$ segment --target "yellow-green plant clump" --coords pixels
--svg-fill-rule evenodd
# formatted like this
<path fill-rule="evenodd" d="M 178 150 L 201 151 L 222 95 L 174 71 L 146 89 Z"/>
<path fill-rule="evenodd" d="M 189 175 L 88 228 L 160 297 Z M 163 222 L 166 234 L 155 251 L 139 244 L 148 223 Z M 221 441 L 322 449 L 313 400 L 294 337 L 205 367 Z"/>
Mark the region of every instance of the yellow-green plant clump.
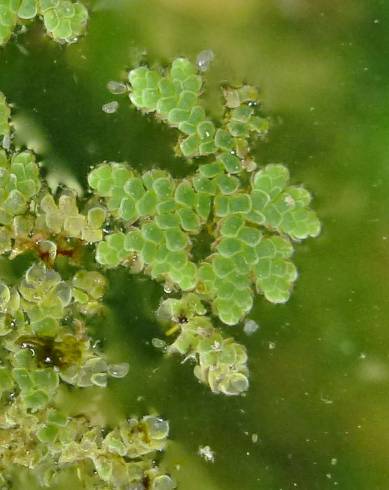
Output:
<path fill-rule="evenodd" d="M 67 190 L 58 196 L 53 196 L 40 173 L 40 166 L 32 152 L 19 150 L 14 147 L 10 114 L 4 96 L 0 93 L 0 136 L 11 136 L 0 154 L 0 253 L 10 260 L 21 254 L 29 254 L 33 261 L 17 279 L 4 277 L 0 281 L 0 482 L 2 488 L 11 488 L 14 468 L 19 466 L 32 471 L 41 487 L 51 487 L 63 469 L 72 467 L 86 489 L 150 488 L 154 490 L 171 490 L 175 488 L 174 480 L 159 469 L 157 462 L 166 445 L 169 432 L 168 422 L 154 415 L 123 420 L 115 427 L 103 427 L 84 412 L 68 414 L 64 409 L 62 399 L 71 389 L 106 388 L 111 378 L 124 378 L 128 372 L 128 363 L 111 361 L 96 347 L 88 332 L 88 324 L 97 315 L 104 315 L 103 297 L 109 282 L 95 266 L 85 270 L 84 252 L 94 243 L 101 242 L 107 211 L 94 199 L 79 203 L 74 194 Z M 59 272 L 65 261 L 75 273 L 65 280 Z"/>

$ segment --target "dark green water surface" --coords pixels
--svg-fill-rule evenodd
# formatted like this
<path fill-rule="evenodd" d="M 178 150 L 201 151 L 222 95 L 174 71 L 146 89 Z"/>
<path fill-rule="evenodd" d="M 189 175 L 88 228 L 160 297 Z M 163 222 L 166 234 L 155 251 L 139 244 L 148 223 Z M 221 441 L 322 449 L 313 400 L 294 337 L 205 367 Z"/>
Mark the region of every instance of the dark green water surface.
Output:
<path fill-rule="evenodd" d="M 232 398 L 213 395 L 195 381 L 190 364 L 181 366 L 178 359 L 163 360 L 149 341 L 161 333 L 153 315 L 162 294 L 161 287 L 149 280 L 120 271 L 110 272 L 111 287 L 107 300 L 113 311 L 95 333 L 109 351 L 131 362 L 127 379 L 115 381 L 101 405 L 108 422 L 124 415 L 143 414 L 153 409 L 171 421 L 172 442 L 165 459 L 183 490 L 387 490 L 389 486 L 389 50 L 389 2 L 382 0 L 90 0 L 91 14 L 88 36 L 66 49 L 44 39 L 38 26 L 0 52 L 0 88 L 13 103 L 22 141 L 38 150 L 51 173 L 84 186 L 90 165 L 103 160 L 127 161 L 142 170 L 157 165 L 180 177 L 191 170 L 184 161 L 174 157 L 175 132 L 134 111 L 123 98 L 118 113 L 108 116 L 100 108 L 114 97 L 104 88 L 109 80 L 116 79 L 146 50 L 150 62 L 167 62 L 180 54 L 194 58 L 200 50 L 211 48 L 217 58 L 208 73 L 209 105 L 217 111 L 218 82 L 246 80 L 262 87 L 265 110 L 272 115 L 273 128 L 268 141 L 257 146 L 256 156 L 258 163 L 281 162 L 288 164 L 294 183 L 304 183 L 314 196 L 314 205 L 324 226 L 321 236 L 298 245 L 295 258 L 300 275 L 291 299 L 286 305 L 271 306 L 258 297 L 251 315 L 261 327 L 252 337 L 246 337 L 239 326 L 226 329 L 248 346 L 252 384 L 246 397 Z M 208 445 L 215 451 L 215 463 L 207 463 L 197 455 L 198 447 Z M 89 404 L 99 403 L 92 391 Z"/>

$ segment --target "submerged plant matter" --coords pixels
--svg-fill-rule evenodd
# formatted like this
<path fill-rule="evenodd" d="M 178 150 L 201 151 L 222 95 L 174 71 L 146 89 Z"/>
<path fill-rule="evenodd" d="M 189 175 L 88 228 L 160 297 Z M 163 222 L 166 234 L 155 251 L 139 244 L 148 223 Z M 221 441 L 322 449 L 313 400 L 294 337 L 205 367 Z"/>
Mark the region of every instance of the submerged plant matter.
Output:
<path fill-rule="evenodd" d="M 195 374 L 200 381 L 209 385 L 213 392 L 237 395 L 249 388 L 246 349 L 229 338 L 224 338 L 221 329 L 214 326 L 218 321 L 227 325 L 236 325 L 246 317 L 253 305 L 255 293 L 262 294 L 272 303 L 283 303 L 288 300 L 298 272 L 291 259 L 294 243 L 319 234 L 321 226 L 316 215 L 310 208 L 311 196 L 306 188 L 289 184 L 289 172 L 285 166 L 276 163 L 259 167 L 251 156 L 250 147 L 254 139 L 267 135 L 269 123 L 260 113 L 258 93 L 254 86 L 224 87 L 225 111 L 221 122 L 214 122 L 207 114 L 202 100 L 203 80 L 195 66 L 187 59 L 179 58 L 165 71 L 152 70 L 143 66 L 130 71 L 128 90 L 131 102 L 144 113 L 153 113 L 160 120 L 179 131 L 178 155 L 196 162 L 198 167 L 188 178 L 176 179 L 166 171 L 154 169 L 141 174 L 126 164 L 104 162 L 90 172 L 88 179 L 93 192 L 104 200 L 107 213 L 116 225 L 96 247 L 96 261 L 109 269 L 123 264 L 133 272 L 142 272 L 165 284 L 165 289 L 176 293 L 177 299 L 164 302 L 161 309 L 171 311 L 169 319 L 175 325 L 167 331 L 178 336 L 167 351 L 177 352 L 195 361 Z M 194 259 L 193 244 L 204 229 L 212 237 L 211 254 L 199 260 Z M 171 310 L 181 311 L 178 316 Z M 199 307 L 193 312 L 194 303 Z"/>
<path fill-rule="evenodd" d="M 107 279 L 98 270 L 84 270 L 82 264 L 87 245 L 102 240 L 102 229 L 107 213 L 93 198 L 83 203 L 80 209 L 75 196 L 69 191 L 65 191 L 56 200 L 40 175 L 40 169 L 32 152 L 19 151 L 10 143 L 8 149 L 0 150 L 0 252 L 10 259 L 27 252 L 34 254 L 32 263 L 17 281 L 4 278 L 0 281 L 0 392 L 1 396 L 0 431 L 0 475 L 2 488 L 8 488 L 16 464 L 34 472 L 41 486 L 51 486 L 62 469 L 73 466 L 86 488 L 116 489 L 123 488 L 166 490 L 176 488 L 173 480 L 159 470 L 155 459 L 165 447 L 169 429 L 168 422 L 152 415 L 124 420 L 116 428 L 103 427 L 83 412 L 69 415 L 61 410 L 61 398 L 69 388 L 106 387 L 110 377 L 121 378 L 128 373 L 128 363 L 111 362 L 94 346 L 88 333 L 88 324 L 93 316 L 104 313 L 102 299 L 107 286 Z M 10 120 L 10 111 L 2 94 L 0 94 L 0 137 L 8 138 L 13 132 Z M 76 272 L 70 280 L 64 280 L 58 270 L 61 258 L 66 260 Z"/>

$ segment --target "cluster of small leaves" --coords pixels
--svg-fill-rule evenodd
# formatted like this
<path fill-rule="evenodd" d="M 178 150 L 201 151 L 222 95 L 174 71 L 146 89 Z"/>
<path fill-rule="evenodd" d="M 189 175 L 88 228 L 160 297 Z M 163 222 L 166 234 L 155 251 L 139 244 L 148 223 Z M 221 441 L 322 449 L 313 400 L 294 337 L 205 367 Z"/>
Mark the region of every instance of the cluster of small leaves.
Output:
<path fill-rule="evenodd" d="M 201 165 L 193 177 L 182 180 L 173 179 L 167 172 L 156 170 L 139 175 L 123 164 L 102 164 L 89 173 L 89 182 L 94 192 L 106 199 L 108 210 L 113 218 L 119 220 L 126 229 L 108 234 L 97 246 L 96 261 L 107 267 L 116 267 L 120 264 L 127 264 L 136 272 L 144 271 L 151 276 L 183 291 L 195 291 L 211 304 L 214 313 L 226 324 L 233 325 L 242 320 L 252 308 L 255 289 L 273 303 L 282 303 L 288 300 L 297 272 L 290 258 L 293 252 L 292 241 L 319 234 L 320 225 L 315 213 L 309 209 L 310 195 L 303 187 L 288 186 L 289 173 L 283 165 L 268 165 L 251 176 L 250 187 L 245 189 L 237 176 L 226 174 L 220 161 Z M 193 240 L 206 227 L 213 233 L 212 254 L 199 263 L 194 263 L 192 253 Z"/>
<path fill-rule="evenodd" d="M 85 416 L 71 417 L 54 408 L 28 412 L 18 396 L 15 401 L 5 409 L 0 417 L 0 448 L 2 472 L 0 478 L 2 484 L 8 489 L 7 471 L 16 464 L 29 469 L 36 476 L 41 487 L 50 487 L 56 482 L 56 478 L 63 468 L 71 466 L 77 469 L 77 474 L 85 488 L 104 489 L 130 488 L 160 490 L 172 490 L 176 487 L 174 481 L 167 474 L 162 474 L 154 460 L 165 447 L 170 426 L 166 421 L 154 416 L 147 416 L 140 419 L 132 418 L 127 421 L 123 421 L 113 430 L 94 424 Z"/>
<path fill-rule="evenodd" d="M 9 260 L 26 251 L 37 252 L 35 261 L 16 282 L 0 281 L 0 336 L 2 341 L 0 353 L 0 482 L 3 488 L 10 488 L 12 481 L 7 481 L 8 473 L 18 464 L 34 472 L 43 488 L 52 486 L 58 473 L 70 465 L 74 467 L 85 488 L 104 489 L 132 488 L 136 489 L 173 490 L 176 484 L 169 476 L 162 473 L 156 463 L 157 456 L 165 447 L 169 429 L 168 423 L 158 417 L 146 416 L 139 420 L 132 418 L 110 429 L 97 425 L 84 414 L 65 416 L 59 409 L 62 395 L 67 386 L 82 388 L 91 387 L 106 388 L 109 378 L 123 378 L 128 374 L 128 363 L 110 363 L 97 348 L 88 334 L 89 318 L 105 312 L 102 301 L 107 285 L 107 279 L 98 271 L 80 269 L 80 262 L 69 260 L 68 266 L 78 267 L 70 279 L 64 281 L 57 269 L 59 254 L 72 255 L 77 244 L 84 248 L 89 244 L 102 241 L 107 212 L 94 198 L 86 202 L 81 213 L 75 195 L 66 189 L 56 200 L 42 178 L 33 153 L 15 150 L 9 121 L 10 111 L 4 99 L 0 99 L 1 135 L 10 136 L 10 145 L 0 152 L 0 253 L 8 253 Z"/>
<path fill-rule="evenodd" d="M 102 230 L 106 217 L 106 212 L 101 206 L 95 206 L 87 210 L 85 214 L 80 213 L 77 202 L 76 197 L 73 193 L 63 193 L 58 200 L 58 205 L 52 195 L 48 193 L 41 199 L 37 213 L 36 229 L 48 231 L 55 234 L 62 234 L 69 238 L 76 238 L 91 243 L 101 241 L 103 236 Z"/>
<path fill-rule="evenodd" d="M 99 205 L 88 203 L 81 212 L 76 197 L 72 191 L 68 190 L 63 192 L 58 199 L 44 189 L 30 199 L 25 191 L 24 195 L 18 190 L 23 185 L 23 181 L 17 188 L 9 191 L 5 186 L 3 190 L 4 202 L 0 212 L 0 254 L 11 254 L 11 259 L 29 249 L 34 251 L 50 263 L 54 263 L 58 254 L 71 254 L 84 245 L 102 241 L 106 217 L 106 210 Z M 23 165 L 21 172 L 27 173 L 28 167 L 25 163 L 33 160 L 32 154 L 26 152 L 12 157 L 12 161 Z M 9 187 L 16 186 L 16 179 L 11 175 Z M 22 162 L 22 157 L 27 154 L 29 158 Z M 36 183 L 40 185 L 41 180 L 37 178 Z M 17 198 L 19 206 L 14 205 Z M 38 168 L 34 162 L 34 167 L 38 172 Z M 8 177 L 4 171 L 4 180 Z"/>
<path fill-rule="evenodd" d="M 108 376 L 119 377 L 126 376 L 128 369 L 128 364 L 109 364 L 91 345 L 91 341 L 86 333 L 85 319 L 97 309 L 97 304 L 102 298 L 106 284 L 105 278 L 97 271 L 79 271 L 71 281 L 63 281 L 58 272 L 48 267 L 42 262 L 37 262 L 30 267 L 17 285 L 10 287 L 4 283 L 0 283 L 0 312 L 2 320 L 2 329 L 3 345 L 12 355 L 17 367 L 26 370 L 34 369 L 44 366 L 53 366 L 60 379 L 69 384 L 81 387 L 94 386 L 106 387 Z"/>
<path fill-rule="evenodd" d="M 20 153 L 16 153 L 9 159 L 5 151 L 0 149 L 0 225 L 9 225 L 15 216 L 26 214 L 28 204 L 33 197 L 37 195 L 40 189 L 41 185 L 38 166 L 35 160 L 34 154 L 28 151 Z"/>
<path fill-rule="evenodd" d="M 320 234 L 320 222 L 310 207 L 311 197 L 306 189 L 289 184 L 289 172 L 284 165 L 272 164 L 259 168 L 250 155 L 250 146 L 254 138 L 267 135 L 269 123 L 258 111 L 258 90 L 248 85 L 224 88 L 225 110 L 222 122 L 216 123 L 208 117 L 201 100 L 204 83 L 195 66 L 187 59 L 177 58 L 167 70 L 150 69 L 144 65 L 129 72 L 129 100 L 144 113 L 153 113 L 161 120 L 181 133 L 179 145 L 182 155 L 187 158 L 197 157 L 199 164 L 193 175 L 180 180 L 161 170 L 154 170 L 141 175 L 126 165 L 105 163 L 93 169 L 89 176 L 89 183 L 94 193 L 105 200 L 108 212 L 113 224 L 112 230 L 97 247 L 96 261 L 106 267 L 128 266 L 134 272 L 143 272 L 166 284 L 165 291 L 194 292 L 224 324 L 234 325 L 243 320 L 252 308 L 255 293 L 263 294 L 271 303 L 283 303 L 288 300 L 298 272 L 290 259 L 293 253 L 293 243 Z M 211 386 L 213 391 L 232 394 L 235 389 L 221 388 L 212 376 L 217 376 L 218 368 L 207 369 L 204 363 L 223 356 L 212 347 L 210 356 L 200 353 L 202 332 L 211 339 L 207 346 L 226 345 L 207 317 L 198 315 L 178 331 L 181 331 L 171 350 L 194 356 L 197 362 L 196 376 Z M 203 230 L 211 236 L 211 250 L 207 257 L 196 259 L 192 249 L 197 238 Z M 195 343 L 194 349 L 183 347 L 189 342 Z M 237 359 L 245 359 L 244 355 L 237 354 Z M 245 367 L 239 375 L 246 376 Z M 242 381 L 242 387 L 249 384 Z"/>
<path fill-rule="evenodd" d="M 107 236 L 106 240 L 98 244 L 96 256 L 98 262 L 108 267 L 115 267 L 126 260 L 136 272 L 145 269 L 153 278 L 177 285 L 181 290 L 189 290 L 195 287 L 197 279 L 197 266 L 190 260 L 191 236 L 198 234 L 207 221 L 211 205 L 211 196 L 205 192 L 197 192 L 190 180 L 175 181 L 167 172 L 155 170 L 139 175 L 124 165 L 116 164 L 103 164 L 94 169 L 89 175 L 89 183 L 97 195 L 106 198 L 108 209 L 114 218 L 118 218 L 127 225 L 127 232 L 120 231 Z"/>
<path fill-rule="evenodd" d="M 222 393 L 226 395 L 238 395 L 246 391 L 249 387 L 246 348 L 231 338 L 224 338 L 220 330 L 214 327 L 208 316 L 205 316 L 207 312 L 198 295 L 189 293 L 178 299 L 168 299 L 163 301 L 158 311 L 158 317 L 164 322 L 168 322 L 170 332 L 178 332 L 176 339 L 168 348 L 168 353 L 177 353 L 184 356 L 185 360 L 192 359 L 195 363 L 194 373 L 200 382 L 207 384 L 214 393 Z"/>
<path fill-rule="evenodd" d="M 46 30 L 49 36 L 59 43 L 71 43 L 76 41 L 77 39 L 85 30 L 88 19 L 88 12 L 84 4 L 78 1 L 74 2 L 70 0 L 2 0 L 0 7 L 0 46 L 7 43 L 18 24 L 25 24 L 33 20 L 37 16 L 42 19 Z"/>
<path fill-rule="evenodd" d="M 92 199 L 86 202 L 80 210 L 76 195 L 71 190 L 64 190 L 57 199 L 51 194 L 40 176 L 40 168 L 33 153 L 29 151 L 20 152 L 13 148 L 9 120 L 10 110 L 0 92 L 0 135 L 10 138 L 6 149 L 0 149 L 0 254 L 11 254 L 11 258 L 29 249 L 35 251 L 42 257 L 46 257 L 48 262 L 53 263 L 58 253 L 67 253 L 83 245 L 101 241 L 103 237 L 103 229 L 106 219 L 106 210 Z"/>
<path fill-rule="evenodd" d="M 247 153 L 246 139 L 252 134 L 265 135 L 268 130 L 268 121 L 254 114 L 254 108 L 247 105 L 234 108 L 228 115 L 229 122 L 223 127 L 217 127 L 213 121 L 208 117 L 200 99 L 203 86 L 203 81 L 196 68 L 190 61 L 184 58 L 177 58 L 172 64 L 169 70 L 164 73 L 143 66 L 130 71 L 129 76 L 131 102 L 138 108 L 145 112 L 155 112 L 157 116 L 171 126 L 177 128 L 184 136 L 180 139 L 179 148 L 184 157 L 190 158 L 215 154 L 219 154 L 222 161 L 226 160 L 227 171 L 241 171 L 241 166 L 238 158 L 231 158 L 231 153 L 242 156 Z M 252 87 L 248 87 L 247 91 L 240 96 L 243 102 L 254 102 L 257 97 L 257 92 Z"/>
<path fill-rule="evenodd" d="M 71 281 L 63 281 L 58 273 L 41 262 L 33 264 L 14 287 L 0 282 L 0 313 L 4 327 L 1 332 L 3 352 L 1 356 L 0 377 L 0 394 L 2 399 L 12 401 L 5 404 L 0 415 L 0 467 L 3 477 L 10 465 L 18 464 L 35 471 L 43 486 L 50 486 L 59 470 L 66 466 L 73 465 L 79 469 L 79 475 L 89 488 L 122 488 L 130 484 L 143 488 L 142 482 L 148 481 L 153 490 L 167 490 L 175 488 L 173 480 L 167 475 L 161 474 L 154 462 L 157 453 L 165 448 L 169 428 L 167 423 L 157 417 L 147 416 L 140 420 L 132 419 L 124 422 L 109 432 L 94 424 L 85 417 L 65 417 L 58 412 L 57 395 L 60 391 L 60 386 L 69 384 L 81 388 L 92 386 L 106 388 L 108 377 L 122 378 L 128 373 L 127 363 L 110 364 L 92 346 L 81 314 L 90 315 L 103 295 L 106 284 L 105 278 L 97 271 L 79 271 Z M 25 447 L 34 448 L 25 452 Z"/>

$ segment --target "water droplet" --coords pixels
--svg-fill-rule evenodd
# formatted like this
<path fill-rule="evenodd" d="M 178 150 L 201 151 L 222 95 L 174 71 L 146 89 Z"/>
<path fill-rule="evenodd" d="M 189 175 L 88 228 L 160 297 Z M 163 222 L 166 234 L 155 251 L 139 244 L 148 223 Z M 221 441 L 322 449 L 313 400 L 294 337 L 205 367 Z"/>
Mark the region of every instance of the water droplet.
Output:
<path fill-rule="evenodd" d="M 165 420 L 161 418 L 152 416 L 147 416 L 142 419 L 146 424 L 148 435 L 153 439 L 160 440 L 164 439 L 168 436 L 169 430 L 169 423 Z"/>
<path fill-rule="evenodd" d="M 117 364 L 113 364 L 109 365 L 108 370 L 108 374 L 113 377 L 118 378 L 122 378 L 126 376 L 129 370 L 129 364 L 127 363 L 121 363 Z"/>
<path fill-rule="evenodd" d="M 166 348 L 166 343 L 163 339 L 157 338 L 153 338 L 152 341 L 152 345 L 156 348 L 161 350 L 165 350 Z"/>
<path fill-rule="evenodd" d="M 119 95 L 124 93 L 127 92 L 127 87 L 124 83 L 111 80 L 107 84 L 107 88 L 109 92 L 115 95 Z"/>
<path fill-rule="evenodd" d="M 210 64 L 214 59 L 215 56 L 213 51 L 209 49 L 207 50 L 201 51 L 198 55 L 196 61 L 198 68 L 201 72 L 204 72 L 208 70 Z"/>
<path fill-rule="evenodd" d="M 251 335 L 255 333 L 259 328 L 259 325 L 253 320 L 247 320 L 244 324 L 243 330 L 246 335 Z"/>
<path fill-rule="evenodd" d="M 104 104 L 102 107 L 103 112 L 108 113 L 106 114 L 111 114 L 115 113 L 118 109 L 119 107 L 119 103 L 116 101 L 111 101 L 111 102 Z"/>

